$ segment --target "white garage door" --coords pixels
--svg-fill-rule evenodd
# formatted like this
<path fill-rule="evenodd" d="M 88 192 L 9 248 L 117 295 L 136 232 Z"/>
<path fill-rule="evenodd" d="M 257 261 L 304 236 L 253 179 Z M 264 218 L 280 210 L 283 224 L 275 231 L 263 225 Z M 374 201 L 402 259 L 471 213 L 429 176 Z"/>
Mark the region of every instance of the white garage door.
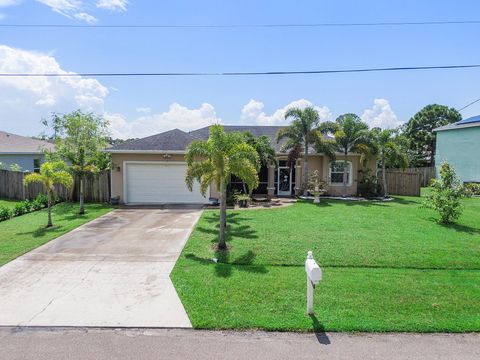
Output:
<path fill-rule="evenodd" d="M 201 195 L 198 182 L 195 182 L 192 193 L 189 191 L 185 184 L 186 164 L 182 163 L 127 163 L 125 167 L 125 198 L 126 203 L 140 204 L 157 203 L 206 203 L 207 199 Z"/>

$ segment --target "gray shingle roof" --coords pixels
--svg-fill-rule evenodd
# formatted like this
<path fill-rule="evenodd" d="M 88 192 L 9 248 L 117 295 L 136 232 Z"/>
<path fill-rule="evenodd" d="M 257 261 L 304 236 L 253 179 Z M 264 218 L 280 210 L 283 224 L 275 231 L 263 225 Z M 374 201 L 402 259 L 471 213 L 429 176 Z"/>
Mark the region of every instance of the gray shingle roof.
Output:
<path fill-rule="evenodd" d="M 185 150 L 189 143 L 196 138 L 187 133 L 178 129 L 174 129 L 169 131 L 143 138 L 127 142 L 108 148 L 107 151 L 119 151 L 123 150 L 132 151 L 180 151 Z"/>
<path fill-rule="evenodd" d="M 144 138 L 127 142 L 107 149 L 107 151 L 180 151 L 185 150 L 189 143 L 194 140 L 208 140 L 210 127 L 208 126 L 187 133 L 178 129 L 176 129 Z M 250 132 L 253 136 L 258 137 L 264 135 L 269 137 L 273 146 L 277 152 L 280 152 L 283 141 L 277 144 L 275 139 L 277 132 L 284 126 L 249 126 L 223 125 L 225 132 Z"/>
<path fill-rule="evenodd" d="M 46 141 L 34 139 L 1 131 L 0 132 L 0 153 L 6 153 L 19 154 L 23 153 L 30 154 L 34 154 L 41 153 L 43 149 L 54 150 L 54 144 L 50 143 Z"/>
<path fill-rule="evenodd" d="M 283 142 L 283 141 L 277 144 L 275 140 L 276 135 L 279 130 L 285 126 L 247 126 L 227 125 L 223 125 L 225 132 L 250 132 L 253 136 L 258 137 L 265 135 L 269 137 L 273 146 L 278 153 Z M 204 140 L 208 139 L 209 135 L 209 127 L 205 127 L 200 129 L 192 131 L 189 133 L 197 138 Z"/>

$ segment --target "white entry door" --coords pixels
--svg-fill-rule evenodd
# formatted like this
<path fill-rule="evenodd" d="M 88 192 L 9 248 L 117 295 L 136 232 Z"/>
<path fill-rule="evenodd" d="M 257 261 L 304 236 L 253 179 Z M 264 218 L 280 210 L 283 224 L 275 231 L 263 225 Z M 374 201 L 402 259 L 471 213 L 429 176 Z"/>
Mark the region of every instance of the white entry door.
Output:
<path fill-rule="evenodd" d="M 277 194 L 280 196 L 289 196 L 291 195 L 292 185 L 291 176 L 292 178 L 292 172 L 290 167 L 279 167 L 278 169 L 278 173 Z"/>
<path fill-rule="evenodd" d="M 160 162 L 126 162 L 124 168 L 124 194 L 126 203 L 135 204 L 193 203 L 207 203 L 207 198 L 202 196 L 198 182 L 194 183 L 192 192 L 189 191 L 185 183 L 186 167 L 186 163 Z"/>

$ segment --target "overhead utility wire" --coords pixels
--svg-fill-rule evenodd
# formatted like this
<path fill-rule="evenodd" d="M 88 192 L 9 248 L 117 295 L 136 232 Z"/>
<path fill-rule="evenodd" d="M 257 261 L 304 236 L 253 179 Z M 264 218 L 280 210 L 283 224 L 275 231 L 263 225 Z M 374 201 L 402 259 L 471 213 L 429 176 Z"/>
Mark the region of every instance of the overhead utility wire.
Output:
<path fill-rule="evenodd" d="M 452 65 L 430 66 L 393 67 L 380 68 L 347 69 L 325 70 L 288 71 L 249 72 L 136 72 L 86 73 L 0 73 L 0 77 L 73 77 L 77 76 L 90 77 L 125 77 L 129 76 L 133 77 L 160 76 L 257 76 L 280 75 L 297 75 L 320 74 L 352 73 L 373 72 L 401 71 L 420 70 L 449 69 L 457 69 L 480 68 L 480 64 L 470 64 L 466 65 Z"/>
<path fill-rule="evenodd" d="M 480 101 L 480 97 L 479 99 L 477 99 L 466 105 L 458 110 L 460 112 L 471 106 Z"/>
<path fill-rule="evenodd" d="M 201 24 L 180 24 L 176 25 L 172 24 L 131 24 L 107 25 L 93 24 L 91 25 L 81 24 L 0 24 L 0 27 L 47 28 L 208 28 L 228 29 L 231 28 L 304 28 L 327 27 L 360 27 L 383 26 L 399 26 L 452 25 L 457 25 L 480 24 L 480 20 L 464 20 L 460 21 L 436 21 L 390 22 L 340 23 L 308 23 L 262 24 Z"/>

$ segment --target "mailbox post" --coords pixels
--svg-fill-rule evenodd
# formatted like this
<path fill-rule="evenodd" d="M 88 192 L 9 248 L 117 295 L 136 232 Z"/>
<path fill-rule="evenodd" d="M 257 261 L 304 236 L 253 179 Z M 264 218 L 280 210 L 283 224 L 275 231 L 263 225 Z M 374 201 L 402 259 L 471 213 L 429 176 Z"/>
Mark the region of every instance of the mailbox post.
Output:
<path fill-rule="evenodd" d="M 305 268 L 307 280 L 307 311 L 308 315 L 313 315 L 314 311 L 313 309 L 314 299 L 314 294 L 313 292 L 315 287 L 322 279 L 322 273 L 321 269 L 315 261 L 313 257 L 312 251 L 308 251 L 306 260 L 305 264 Z"/>

